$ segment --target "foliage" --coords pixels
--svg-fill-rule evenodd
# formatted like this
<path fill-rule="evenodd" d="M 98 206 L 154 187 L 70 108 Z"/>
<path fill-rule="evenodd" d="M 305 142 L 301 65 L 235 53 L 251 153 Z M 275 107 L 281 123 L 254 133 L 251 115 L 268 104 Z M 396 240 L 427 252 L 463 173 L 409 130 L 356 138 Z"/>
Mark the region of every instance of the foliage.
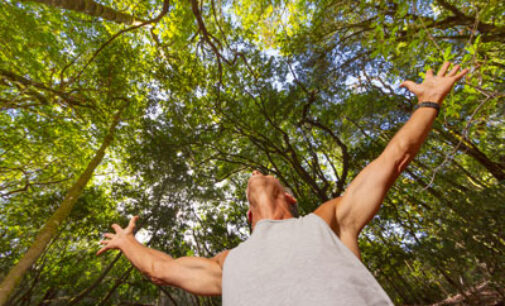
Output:
<path fill-rule="evenodd" d="M 324 201 L 342 194 L 353 177 L 378 155 L 409 116 L 416 101 L 413 96 L 397 88 L 404 79 L 421 80 L 424 71 L 448 60 L 470 67 L 472 71 L 445 101 L 442 111 L 421 152 L 393 186 L 376 217 L 360 237 L 363 260 L 396 304 L 431 304 L 460 293 L 467 303 L 482 304 L 475 286 L 485 283 L 494 296 L 505 298 L 505 275 L 504 200 L 505 160 L 504 94 L 505 90 L 505 4 L 499 1 L 406 0 L 356 1 L 214 1 L 94 1 L 123 16 L 130 16 L 142 24 L 104 18 L 85 10 L 54 7 L 44 1 L 3 1 L 0 5 L 0 238 L 0 279 L 17 262 L 100 146 L 116 110 L 127 104 L 113 144 L 55 239 L 26 275 L 9 302 L 14 305 L 41 303 L 119 304 L 130 303 L 220 304 L 220 298 L 198 298 L 174 288 L 159 288 L 147 282 L 129 263 L 113 254 L 95 258 L 99 237 L 114 222 L 124 224 L 130 215 L 141 214 L 139 237 L 151 246 L 177 257 L 188 255 L 211 256 L 222 250 L 232 248 L 247 238 L 245 186 L 251 169 L 275 174 L 297 196 L 302 214 L 309 213 Z"/>

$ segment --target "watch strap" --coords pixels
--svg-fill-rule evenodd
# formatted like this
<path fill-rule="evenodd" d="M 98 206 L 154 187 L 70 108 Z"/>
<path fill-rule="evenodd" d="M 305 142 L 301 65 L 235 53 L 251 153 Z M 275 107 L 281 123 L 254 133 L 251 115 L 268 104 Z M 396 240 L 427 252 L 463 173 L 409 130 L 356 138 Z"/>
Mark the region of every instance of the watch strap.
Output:
<path fill-rule="evenodd" d="M 414 108 L 414 111 L 421 107 L 428 107 L 435 108 L 437 111 L 437 116 L 438 116 L 440 109 L 440 105 L 438 103 L 426 101 L 427 102 L 422 102 L 417 104 Z"/>

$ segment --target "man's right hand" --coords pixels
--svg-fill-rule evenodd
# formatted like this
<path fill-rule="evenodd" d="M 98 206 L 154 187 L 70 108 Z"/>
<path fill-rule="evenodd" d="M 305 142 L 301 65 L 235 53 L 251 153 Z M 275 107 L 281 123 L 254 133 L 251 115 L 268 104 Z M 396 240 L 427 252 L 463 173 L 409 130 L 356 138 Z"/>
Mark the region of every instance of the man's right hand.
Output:
<path fill-rule="evenodd" d="M 109 233 L 104 234 L 104 237 L 109 239 L 100 241 L 101 244 L 106 245 L 98 251 L 95 255 L 99 255 L 111 249 L 120 249 L 125 243 L 128 239 L 135 239 L 134 234 L 135 224 L 139 217 L 135 216 L 130 219 L 130 221 L 127 227 L 123 229 L 118 224 L 114 224 L 110 227 L 114 228 L 115 234 Z"/>

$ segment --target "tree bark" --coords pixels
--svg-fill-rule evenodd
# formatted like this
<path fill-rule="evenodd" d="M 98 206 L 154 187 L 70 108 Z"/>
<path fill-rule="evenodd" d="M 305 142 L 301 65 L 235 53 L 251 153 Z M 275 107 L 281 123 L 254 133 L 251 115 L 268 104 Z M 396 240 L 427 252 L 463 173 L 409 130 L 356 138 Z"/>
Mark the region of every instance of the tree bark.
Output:
<path fill-rule="evenodd" d="M 48 220 L 44 226 L 40 231 L 32 244 L 28 250 L 18 263 L 11 269 L 0 285 L 0 305 L 4 305 L 7 301 L 9 296 L 27 271 L 36 261 L 46 248 L 51 239 L 56 235 L 59 227 L 70 213 L 75 203 L 81 194 L 83 190 L 92 176 L 95 169 L 100 163 L 105 155 L 105 151 L 113 141 L 115 130 L 120 120 L 120 116 L 126 105 L 126 103 L 114 116 L 108 132 L 102 144 L 79 178 L 68 191 L 60 206 Z"/>
<path fill-rule="evenodd" d="M 132 264 L 116 281 L 114 285 L 109 291 L 105 297 L 100 303 L 99 306 L 106 305 L 107 305 L 107 302 L 112 295 L 119 286 L 125 282 L 125 281 L 128 277 L 131 271 L 132 271 L 134 267 Z"/>
<path fill-rule="evenodd" d="M 453 145 L 457 146 L 459 145 L 458 149 L 466 154 L 471 157 L 478 162 L 484 167 L 499 181 L 505 180 L 505 166 L 499 163 L 493 161 L 473 143 L 465 138 L 460 134 L 455 131 L 451 130 L 447 132 L 441 129 L 435 130 Z"/>
<path fill-rule="evenodd" d="M 111 8 L 98 3 L 92 0 L 30 0 L 32 1 L 42 3 L 46 5 L 70 10 L 96 17 L 99 17 L 111 21 L 128 25 L 140 23 L 144 21 L 128 14 L 123 13 Z"/>
<path fill-rule="evenodd" d="M 74 305 L 78 303 L 79 302 L 98 286 L 100 283 L 111 270 L 116 263 L 120 258 L 122 254 L 118 253 L 113 260 L 113 261 L 108 264 L 108 265 L 97 279 L 87 288 L 80 293 L 75 297 L 68 302 L 68 305 Z"/>
<path fill-rule="evenodd" d="M 174 305 L 174 306 L 178 306 L 177 302 L 172 296 L 169 291 L 161 286 L 157 286 L 160 291 L 161 292 L 165 294 L 170 300 Z"/>

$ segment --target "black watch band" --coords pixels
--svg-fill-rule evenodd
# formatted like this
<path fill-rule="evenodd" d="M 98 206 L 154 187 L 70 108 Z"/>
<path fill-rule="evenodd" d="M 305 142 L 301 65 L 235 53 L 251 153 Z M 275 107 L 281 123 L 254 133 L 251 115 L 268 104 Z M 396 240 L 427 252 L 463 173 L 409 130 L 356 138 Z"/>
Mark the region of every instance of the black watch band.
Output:
<path fill-rule="evenodd" d="M 421 107 L 428 107 L 435 108 L 437 111 L 437 116 L 438 116 L 440 109 L 440 105 L 438 103 L 432 102 L 420 102 L 422 103 L 418 103 L 414 108 L 414 111 Z"/>

